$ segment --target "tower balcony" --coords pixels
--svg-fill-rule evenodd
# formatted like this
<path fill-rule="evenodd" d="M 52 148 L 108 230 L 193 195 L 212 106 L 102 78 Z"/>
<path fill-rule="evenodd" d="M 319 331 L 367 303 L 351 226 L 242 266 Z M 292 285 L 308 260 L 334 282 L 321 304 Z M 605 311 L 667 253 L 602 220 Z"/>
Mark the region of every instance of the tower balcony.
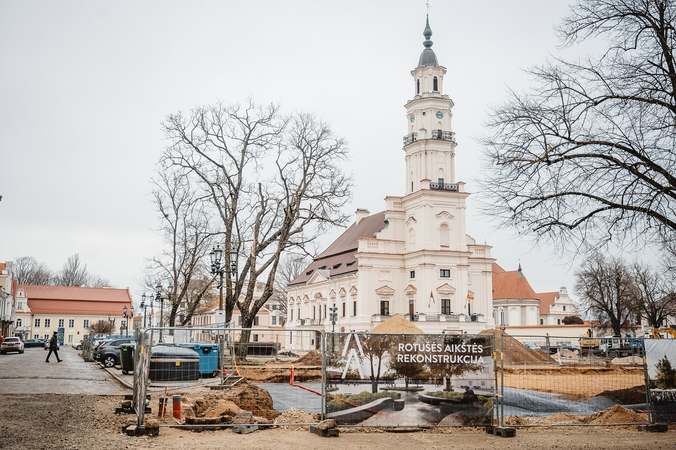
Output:
<path fill-rule="evenodd" d="M 451 191 L 458 192 L 459 190 L 459 184 L 455 184 L 439 182 L 431 182 L 430 181 L 429 186 L 431 190 L 438 190 Z"/>
<path fill-rule="evenodd" d="M 403 137 L 403 146 L 405 147 L 410 144 L 418 140 L 418 134 L 417 132 L 413 132 Z"/>
<path fill-rule="evenodd" d="M 431 138 L 434 139 L 448 141 L 456 143 L 455 142 L 455 134 L 454 132 L 439 130 L 432 130 L 431 134 Z"/>

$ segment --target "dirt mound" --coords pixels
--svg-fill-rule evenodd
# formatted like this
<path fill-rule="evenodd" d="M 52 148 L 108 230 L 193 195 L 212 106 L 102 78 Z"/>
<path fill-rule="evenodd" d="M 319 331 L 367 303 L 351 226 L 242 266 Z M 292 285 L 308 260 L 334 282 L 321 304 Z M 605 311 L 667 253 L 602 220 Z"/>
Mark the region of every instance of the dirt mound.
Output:
<path fill-rule="evenodd" d="M 491 334 L 494 336 L 495 351 L 504 351 L 505 363 L 510 364 L 535 364 L 555 361 L 542 351 L 534 349 L 530 349 L 514 338 L 500 330 L 494 329 L 480 331 L 480 335 Z M 502 338 L 504 341 L 504 346 L 501 340 Z"/>
<path fill-rule="evenodd" d="M 322 366 L 322 355 L 315 351 L 310 351 L 305 355 L 293 362 L 294 364 L 307 366 Z"/>
<path fill-rule="evenodd" d="M 583 421 L 583 423 L 599 425 L 607 424 L 638 423 L 647 422 L 647 416 L 625 408 L 620 405 L 616 405 L 602 412 L 586 417 Z"/>
<path fill-rule="evenodd" d="M 634 387 L 626 389 L 614 390 L 607 390 L 600 393 L 599 396 L 603 396 L 616 398 L 618 400 L 623 404 L 638 404 L 646 402 L 646 393 L 644 385 L 639 385 Z"/>
<path fill-rule="evenodd" d="M 227 390 L 221 390 L 211 391 L 200 397 L 192 398 L 186 396 L 183 400 L 186 418 L 199 418 L 201 423 L 230 423 L 236 414 L 243 411 L 251 411 L 253 415 L 271 420 L 278 416 L 273 407 L 272 397 L 267 391 L 252 384 L 244 383 Z"/>
<path fill-rule="evenodd" d="M 575 424 L 582 423 L 586 416 L 572 414 L 559 413 L 549 416 L 539 417 L 530 419 L 530 423 L 539 424 L 564 424 L 562 423 Z"/>
<path fill-rule="evenodd" d="M 285 412 L 278 416 L 274 421 L 275 424 L 280 424 L 284 425 L 289 424 L 300 424 L 317 423 L 320 419 L 319 415 L 306 412 L 296 408 L 288 408 Z M 283 426 L 280 428 L 287 428 L 293 430 L 299 430 L 308 427 L 293 427 Z"/>

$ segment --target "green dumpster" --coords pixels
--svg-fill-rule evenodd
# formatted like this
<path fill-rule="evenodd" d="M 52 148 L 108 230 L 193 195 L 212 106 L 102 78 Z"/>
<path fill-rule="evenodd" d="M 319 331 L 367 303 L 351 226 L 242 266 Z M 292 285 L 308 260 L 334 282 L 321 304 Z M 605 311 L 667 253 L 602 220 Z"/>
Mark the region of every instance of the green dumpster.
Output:
<path fill-rule="evenodd" d="M 134 342 L 129 344 L 123 344 L 119 346 L 120 354 L 120 358 L 121 366 L 123 374 L 128 374 L 134 371 L 134 356 L 135 346 Z"/>

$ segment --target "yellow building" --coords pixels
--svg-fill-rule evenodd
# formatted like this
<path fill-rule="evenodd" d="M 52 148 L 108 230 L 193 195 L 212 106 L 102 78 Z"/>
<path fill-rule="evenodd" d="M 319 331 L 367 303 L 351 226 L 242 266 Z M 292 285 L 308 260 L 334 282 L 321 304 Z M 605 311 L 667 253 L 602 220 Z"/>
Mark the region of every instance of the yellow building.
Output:
<path fill-rule="evenodd" d="M 16 295 L 15 334 L 19 334 L 25 338 L 49 338 L 54 331 L 58 332 L 63 345 L 70 345 L 78 342 L 90 333 L 89 327 L 100 321 L 113 323 L 112 334 L 127 334 L 127 320 L 123 316 L 124 306 L 130 315 L 132 310 L 132 299 L 128 289 L 101 288 L 36 285 L 18 285 Z"/>

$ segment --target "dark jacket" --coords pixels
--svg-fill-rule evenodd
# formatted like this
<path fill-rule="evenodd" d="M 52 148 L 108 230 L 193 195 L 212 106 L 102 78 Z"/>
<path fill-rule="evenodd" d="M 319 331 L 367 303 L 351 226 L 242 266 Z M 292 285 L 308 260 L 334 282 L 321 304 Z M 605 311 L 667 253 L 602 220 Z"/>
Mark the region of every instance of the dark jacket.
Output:
<path fill-rule="evenodd" d="M 50 340 L 49 349 L 52 350 L 58 350 L 58 340 L 57 335 L 53 335 Z"/>

